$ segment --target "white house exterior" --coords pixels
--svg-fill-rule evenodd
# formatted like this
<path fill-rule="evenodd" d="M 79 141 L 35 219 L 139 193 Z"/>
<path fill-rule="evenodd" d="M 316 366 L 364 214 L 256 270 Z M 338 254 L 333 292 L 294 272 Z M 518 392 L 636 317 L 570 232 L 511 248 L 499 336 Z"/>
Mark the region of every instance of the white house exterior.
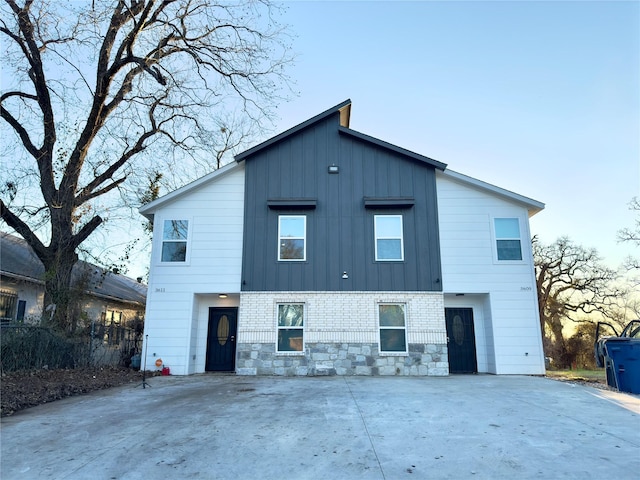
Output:
<path fill-rule="evenodd" d="M 173 374 L 187 374 L 204 372 L 208 329 L 208 307 L 239 306 L 240 296 L 243 231 L 244 188 L 244 165 L 235 163 L 226 166 L 144 207 L 140 210 L 153 218 L 154 227 L 150 279 L 147 300 L 147 314 L 153 317 L 152 325 L 145 327 L 149 367 L 159 358 L 170 368 Z M 179 218 L 188 220 L 190 240 L 186 262 L 178 264 L 161 261 L 164 221 Z"/>
<path fill-rule="evenodd" d="M 538 314 L 528 218 L 545 207 L 542 203 L 446 169 L 446 165 L 349 129 L 349 100 L 237 156 L 236 161 L 139 209 L 154 225 L 152 259 L 145 321 L 146 369 L 162 364 L 178 375 L 222 370 L 244 375 L 443 375 L 451 373 L 544 374 L 544 362 Z M 295 323 L 289 323 L 288 309 L 294 309 Z M 301 233 L 285 233 L 288 226 Z M 293 254 L 284 247 L 297 246 Z"/>
<path fill-rule="evenodd" d="M 471 308 L 473 312 L 478 371 L 499 374 L 539 374 L 544 372 L 544 354 L 542 349 L 540 323 L 531 319 L 538 319 L 536 288 L 530 239 L 529 217 L 543 209 L 543 204 L 455 172 L 447 170 L 437 175 L 438 202 L 444 298 L 445 307 Z M 505 262 L 497 260 L 495 218 L 512 218 L 518 221 L 523 259 Z"/>

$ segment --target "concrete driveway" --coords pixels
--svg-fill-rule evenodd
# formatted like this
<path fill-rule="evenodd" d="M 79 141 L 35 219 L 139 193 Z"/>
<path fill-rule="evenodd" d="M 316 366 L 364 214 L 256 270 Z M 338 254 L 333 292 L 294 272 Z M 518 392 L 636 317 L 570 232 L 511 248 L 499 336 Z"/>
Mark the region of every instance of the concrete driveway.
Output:
<path fill-rule="evenodd" d="M 332 479 L 494 479 L 554 478 L 640 479 L 640 397 L 535 377 L 474 375 L 437 378 L 331 377 L 297 378 L 199 375 L 187 377 L 155 377 L 148 380 L 150 387 L 128 386 L 55 402 L 1 419 L 1 479 Z"/>

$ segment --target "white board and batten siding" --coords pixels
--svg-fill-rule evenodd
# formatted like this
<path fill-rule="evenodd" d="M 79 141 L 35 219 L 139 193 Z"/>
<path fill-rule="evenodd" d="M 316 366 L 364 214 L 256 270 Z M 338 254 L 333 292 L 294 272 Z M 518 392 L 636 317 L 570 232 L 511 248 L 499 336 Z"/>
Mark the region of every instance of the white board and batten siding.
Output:
<path fill-rule="evenodd" d="M 535 278 L 530 239 L 529 216 L 543 208 L 543 204 L 454 172 L 446 171 L 437 173 L 438 204 L 443 286 L 445 307 L 473 307 L 478 365 L 478 371 L 499 374 L 544 374 L 544 362 L 536 295 Z M 523 261 L 497 261 L 494 218 L 517 218 L 519 222 Z"/>
<path fill-rule="evenodd" d="M 140 211 L 148 217 L 153 215 L 154 227 L 152 253 L 145 325 L 145 339 L 148 334 L 147 359 L 147 369 L 155 369 L 155 360 L 159 358 L 176 374 L 186 374 L 204 370 L 206 343 L 208 305 L 229 305 L 229 299 L 218 301 L 218 294 L 225 293 L 231 298 L 239 298 L 241 279 L 244 203 L 244 164 L 233 163 L 146 206 Z M 185 262 L 175 263 L 161 262 L 163 227 L 165 220 L 188 220 L 187 258 Z"/>

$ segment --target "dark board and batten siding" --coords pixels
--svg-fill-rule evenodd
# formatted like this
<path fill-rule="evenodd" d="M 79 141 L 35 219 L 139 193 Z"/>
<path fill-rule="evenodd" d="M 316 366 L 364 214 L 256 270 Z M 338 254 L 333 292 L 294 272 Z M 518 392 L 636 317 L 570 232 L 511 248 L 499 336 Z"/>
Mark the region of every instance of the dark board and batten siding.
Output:
<path fill-rule="evenodd" d="M 242 287 L 242 291 L 442 291 L 437 213 L 435 167 L 371 143 L 339 132 L 339 116 L 338 112 L 309 126 L 257 152 L 246 158 L 245 218 Z M 403 214 L 404 262 L 375 262 L 373 220 L 374 214 Z M 277 262 L 278 214 L 303 214 L 307 216 L 307 259 L 301 262 Z M 339 167 L 339 174 L 328 174 L 328 166 L 334 164 Z M 345 270 L 350 278 L 341 278 Z M 384 198 L 392 199 L 386 204 Z"/>

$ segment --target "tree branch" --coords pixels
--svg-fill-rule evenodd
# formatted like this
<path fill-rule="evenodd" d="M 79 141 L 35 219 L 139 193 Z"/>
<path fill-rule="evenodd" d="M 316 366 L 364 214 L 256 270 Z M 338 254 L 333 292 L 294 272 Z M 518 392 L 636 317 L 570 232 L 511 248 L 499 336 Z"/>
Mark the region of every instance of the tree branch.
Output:
<path fill-rule="evenodd" d="M 17 119 L 13 117 L 10 112 L 6 110 L 4 106 L 0 104 L 0 117 L 6 121 L 13 129 L 19 137 L 28 153 L 39 163 L 39 161 L 43 154 L 42 149 L 37 148 L 32 142 L 27 131 Z"/>
<path fill-rule="evenodd" d="M 72 243 L 72 247 L 75 252 L 78 246 L 88 238 L 90 234 L 94 232 L 103 221 L 100 216 L 95 216 L 88 222 L 73 236 Z"/>
<path fill-rule="evenodd" d="M 46 254 L 47 249 L 46 248 L 39 239 L 32 231 L 28 225 L 17 216 L 6 206 L 4 202 L 0 198 L 0 218 L 6 222 L 8 226 L 14 230 L 27 241 L 39 258 L 43 258 Z"/>

